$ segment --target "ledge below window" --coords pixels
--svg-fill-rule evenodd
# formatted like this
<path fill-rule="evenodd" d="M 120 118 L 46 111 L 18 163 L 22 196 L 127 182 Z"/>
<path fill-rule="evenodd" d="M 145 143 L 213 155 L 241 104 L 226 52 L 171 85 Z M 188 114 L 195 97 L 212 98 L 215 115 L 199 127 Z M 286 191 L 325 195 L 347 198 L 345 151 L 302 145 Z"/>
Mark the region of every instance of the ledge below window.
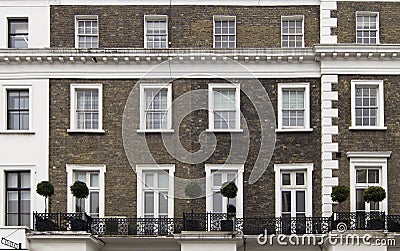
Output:
<path fill-rule="evenodd" d="M 105 131 L 103 130 L 91 130 L 75 129 L 67 129 L 67 132 L 70 133 L 82 133 L 97 134 L 105 134 Z"/>
<path fill-rule="evenodd" d="M 351 126 L 350 125 L 349 130 L 370 130 L 383 131 L 387 130 L 387 127 L 385 126 Z"/>
<path fill-rule="evenodd" d="M 279 128 L 281 129 L 276 129 L 275 132 L 279 133 L 292 132 L 294 133 L 299 132 L 312 132 L 313 130 L 313 128 L 304 128 L 294 129 L 296 128 L 285 129 Z"/>
<path fill-rule="evenodd" d="M 219 133 L 242 133 L 243 131 L 243 129 L 206 129 L 206 132 Z"/>
<path fill-rule="evenodd" d="M 25 130 L 8 130 L 4 131 L 0 131 L 0 134 L 31 134 L 31 135 L 35 134 L 35 131 Z"/>
<path fill-rule="evenodd" d="M 156 130 L 143 129 L 139 129 L 135 131 L 138 133 L 174 133 L 174 129 L 170 129 Z"/>

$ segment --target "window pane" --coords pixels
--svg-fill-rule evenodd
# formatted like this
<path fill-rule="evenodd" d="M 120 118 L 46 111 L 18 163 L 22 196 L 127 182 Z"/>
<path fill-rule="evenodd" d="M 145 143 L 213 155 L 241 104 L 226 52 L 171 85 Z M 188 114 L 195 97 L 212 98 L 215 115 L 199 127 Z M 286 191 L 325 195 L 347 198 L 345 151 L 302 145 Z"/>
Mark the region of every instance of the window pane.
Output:
<path fill-rule="evenodd" d="M 18 213 L 18 192 L 16 191 L 8 191 L 7 194 L 7 213 Z"/>
<path fill-rule="evenodd" d="M 213 173 L 212 178 L 213 176 L 213 185 L 216 186 L 221 186 L 222 184 L 222 174 L 220 173 Z"/>
<path fill-rule="evenodd" d="M 222 197 L 221 193 L 218 193 L 214 192 L 213 195 L 213 212 L 216 213 L 221 213 L 222 211 Z"/>
<path fill-rule="evenodd" d="M 165 193 L 160 193 L 159 196 L 159 213 L 161 214 L 168 215 L 168 199 L 166 191 Z"/>
<path fill-rule="evenodd" d="M 154 186 L 154 175 L 151 173 L 146 173 L 145 176 L 145 186 L 148 187 L 153 188 Z"/>
<path fill-rule="evenodd" d="M 18 173 L 7 173 L 7 187 L 10 188 L 17 188 L 18 186 Z"/>
<path fill-rule="evenodd" d="M 291 212 L 291 192 L 289 191 L 282 191 L 282 210 L 283 214 L 285 212 Z"/>
<path fill-rule="evenodd" d="M 364 193 L 364 189 L 356 189 L 356 210 L 365 210 L 365 202 L 363 197 Z"/>
<path fill-rule="evenodd" d="M 94 216 L 98 216 L 99 212 L 99 192 L 90 192 L 90 215 Z"/>
<path fill-rule="evenodd" d="M 151 213 L 149 214 L 154 214 L 154 192 L 145 192 L 144 205 L 145 203 L 145 212 L 146 214 Z"/>
<path fill-rule="evenodd" d="M 359 183 L 366 183 L 366 175 L 367 171 L 365 170 L 357 170 L 356 173 L 356 182 Z"/>
<path fill-rule="evenodd" d="M 282 185 L 290 185 L 290 174 L 288 173 L 283 173 L 282 176 Z"/>
<path fill-rule="evenodd" d="M 22 191 L 21 194 L 21 207 L 20 212 L 22 213 L 26 213 L 30 214 L 30 191 Z"/>
<path fill-rule="evenodd" d="M 90 173 L 90 187 L 99 187 L 99 174 L 97 173 Z"/>
<path fill-rule="evenodd" d="M 30 173 L 21 173 L 21 188 L 30 188 Z"/>
<path fill-rule="evenodd" d="M 305 191 L 296 191 L 296 212 L 305 212 Z"/>
<path fill-rule="evenodd" d="M 168 173 L 164 172 L 159 172 L 158 175 L 158 187 L 161 188 L 168 188 L 169 186 L 169 177 Z"/>
<path fill-rule="evenodd" d="M 79 181 L 87 183 L 86 182 L 86 173 L 84 172 L 76 172 L 76 181 Z"/>
<path fill-rule="evenodd" d="M 377 170 L 369 169 L 368 172 L 368 183 L 379 183 L 379 170 Z"/>
<path fill-rule="evenodd" d="M 304 179 L 304 174 L 303 172 L 300 172 L 296 173 L 296 185 L 303 185 L 305 184 Z"/>
<path fill-rule="evenodd" d="M 237 180 L 236 179 L 237 174 L 235 173 L 227 173 L 227 182 L 233 181 Z"/>

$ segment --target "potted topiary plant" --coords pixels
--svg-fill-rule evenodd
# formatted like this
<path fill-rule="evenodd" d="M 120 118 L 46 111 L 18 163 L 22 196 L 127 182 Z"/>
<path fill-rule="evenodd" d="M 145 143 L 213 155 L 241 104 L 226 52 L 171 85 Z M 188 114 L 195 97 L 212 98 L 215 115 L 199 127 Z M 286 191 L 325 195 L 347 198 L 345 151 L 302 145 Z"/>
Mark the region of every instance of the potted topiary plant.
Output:
<path fill-rule="evenodd" d="M 339 213 L 340 211 L 340 204 L 345 201 L 346 201 L 349 196 L 350 192 L 350 189 L 347 187 L 343 185 L 338 185 L 340 186 L 335 186 L 332 190 L 331 197 L 333 202 L 337 202 L 339 205 Z"/>
<path fill-rule="evenodd" d="M 84 212 L 83 205 L 84 201 L 83 200 L 88 197 L 89 193 L 89 190 L 86 184 L 86 183 L 79 181 L 75 181 L 73 185 L 70 188 L 71 191 L 74 197 L 78 198 L 77 202 L 76 209 L 77 212 L 81 213 L 82 217 L 81 219 L 77 218 L 71 220 L 71 229 L 74 230 L 86 230 L 86 215 Z"/>
<path fill-rule="evenodd" d="M 227 204 L 227 220 L 221 220 L 221 230 L 224 231 L 233 231 L 233 220 L 236 214 L 236 208 L 233 204 L 232 206 L 229 202 L 229 199 L 234 199 L 237 195 L 238 189 L 236 185 L 233 181 L 231 181 L 223 184 L 220 190 L 222 196 L 226 197 L 228 201 Z"/>
<path fill-rule="evenodd" d="M 379 186 L 372 186 L 367 188 L 364 192 L 364 200 L 371 205 L 373 204 L 371 203 L 378 203 L 382 201 L 386 198 L 386 194 L 385 189 Z M 384 229 L 384 215 L 377 210 L 371 210 L 369 219 L 368 223 L 370 224 L 368 226 L 370 230 L 380 230 Z"/>
<path fill-rule="evenodd" d="M 192 199 L 200 197 L 202 193 L 202 189 L 200 185 L 197 182 L 193 181 L 186 185 L 185 190 L 185 195 L 190 199 Z M 199 230 L 199 220 L 197 219 L 193 219 L 193 209 L 192 211 L 191 218 L 185 220 L 184 225 L 185 223 L 185 230 L 192 231 Z M 189 199 L 188 202 L 190 202 Z"/>
<path fill-rule="evenodd" d="M 57 224 L 52 221 L 50 216 L 48 215 L 47 214 L 47 198 L 51 197 L 54 193 L 54 188 L 52 184 L 48 181 L 43 181 L 37 184 L 36 192 L 40 195 L 45 197 L 45 216 L 40 216 L 42 215 L 35 214 L 35 222 L 36 230 L 41 231 L 59 230 Z"/>
<path fill-rule="evenodd" d="M 339 208 L 338 217 L 334 222 L 335 228 L 339 223 L 343 223 L 347 226 L 349 225 L 350 221 L 348 217 L 343 218 L 343 216 L 340 212 L 340 204 L 347 200 L 350 194 L 350 190 L 347 186 L 341 185 L 340 185 L 338 186 L 333 187 L 331 195 L 331 198 L 333 202 L 337 202 L 339 204 Z"/>
<path fill-rule="evenodd" d="M 38 182 L 36 192 L 40 195 L 45 197 L 45 213 L 47 213 L 47 198 L 51 197 L 54 193 L 54 188 L 52 184 L 48 181 L 43 181 L 39 183 Z"/>

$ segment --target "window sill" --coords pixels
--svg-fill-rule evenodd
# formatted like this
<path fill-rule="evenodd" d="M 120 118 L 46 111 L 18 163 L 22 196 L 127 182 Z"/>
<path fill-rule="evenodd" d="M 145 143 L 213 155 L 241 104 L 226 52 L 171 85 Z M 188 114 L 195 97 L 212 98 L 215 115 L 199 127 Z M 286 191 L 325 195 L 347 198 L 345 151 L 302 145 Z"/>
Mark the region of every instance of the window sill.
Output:
<path fill-rule="evenodd" d="M 0 134 L 31 134 L 31 135 L 35 134 L 35 131 L 27 130 L 8 130 L 4 131 L 0 131 Z"/>
<path fill-rule="evenodd" d="M 138 128 L 137 133 L 174 133 L 174 129 L 170 129 L 158 130 L 140 129 L 139 130 Z"/>
<path fill-rule="evenodd" d="M 387 130 L 387 127 L 385 126 L 351 126 L 350 125 L 349 130 L 370 130 L 383 131 Z"/>
<path fill-rule="evenodd" d="M 206 129 L 206 132 L 221 133 L 242 133 L 243 131 L 243 129 Z"/>
<path fill-rule="evenodd" d="M 279 133 L 292 132 L 312 132 L 313 130 L 313 128 L 298 128 L 300 129 L 292 128 L 285 129 L 281 128 L 278 128 L 280 129 L 276 129 L 275 132 Z"/>
<path fill-rule="evenodd" d="M 70 133 L 86 133 L 101 134 L 105 134 L 105 131 L 103 130 L 91 130 L 75 129 L 67 129 L 67 132 Z"/>

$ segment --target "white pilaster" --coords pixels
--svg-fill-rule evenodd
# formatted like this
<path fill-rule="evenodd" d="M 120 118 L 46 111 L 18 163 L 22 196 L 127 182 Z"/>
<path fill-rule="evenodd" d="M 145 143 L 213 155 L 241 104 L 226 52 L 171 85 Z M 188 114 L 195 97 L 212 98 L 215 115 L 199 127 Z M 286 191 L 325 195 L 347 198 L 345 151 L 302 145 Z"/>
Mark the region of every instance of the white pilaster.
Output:
<path fill-rule="evenodd" d="M 332 10 L 336 10 L 337 8 L 337 4 L 336 0 L 321 0 L 320 9 L 320 43 L 323 44 L 336 44 L 337 42 L 337 36 L 331 34 L 331 29 L 333 28 L 337 28 L 337 18 L 332 18 L 331 15 Z"/>
<path fill-rule="evenodd" d="M 332 136 L 338 134 L 338 126 L 333 124 L 332 118 L 338 118 L 338 108 L 332 108 L 332 101 L 338 101 L 338 91 L 332 91 L 332 85 L 338 82 L 338 75 L 323 75 L 321 78 L 322 87 L 321 92 L 321 103 L 325 105 L 321 105 L 321 121 L 324 121 L 321 125 L 322 129 L 321 131 L 322 135 L 321 148 L 321 162 L 322 182 L 321 180 L 322 188 L 322 216 L 327 217 L 332 214 L 332 201 L 330 195 L 332 188 L 338 184 L 338 178 L 333 176 L 332 169 L 339 169 L 339 163 L 337 160 L 333 160 L 332 154 L 338 152 L 338 144 L 332 141 Z"/>

